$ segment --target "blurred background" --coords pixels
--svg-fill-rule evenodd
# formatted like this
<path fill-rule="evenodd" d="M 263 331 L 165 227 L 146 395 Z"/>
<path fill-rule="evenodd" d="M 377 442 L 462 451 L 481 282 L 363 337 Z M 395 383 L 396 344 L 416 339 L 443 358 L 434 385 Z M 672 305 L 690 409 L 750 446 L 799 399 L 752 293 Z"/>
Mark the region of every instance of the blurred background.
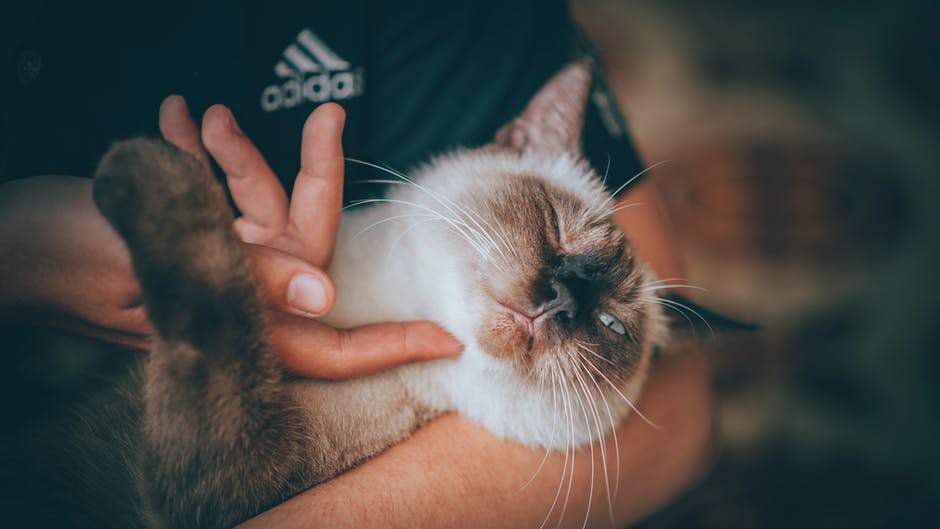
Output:
<path fill-rule="evenodd" d="M 740 1 L 679 1 L 573 0 L 574 12 L 595 45 L 644 159 L 649 166 L 666 160 L 651 173 L 669 213 L 688 268 L 688 281 L 709 291 L 694 298 L 700 303 L 763 326 L 760 332 L 700 340 L 714 362 L 721 447 L 712 473 L 676 503 L 643 525 L 648 528 L 695 527 L 940 527 L 940 420 L 940 326 L 935 275 L 940 217 L 940 173 L 937 169 L 940 79 L 940 27 L 934 2 Z"/>

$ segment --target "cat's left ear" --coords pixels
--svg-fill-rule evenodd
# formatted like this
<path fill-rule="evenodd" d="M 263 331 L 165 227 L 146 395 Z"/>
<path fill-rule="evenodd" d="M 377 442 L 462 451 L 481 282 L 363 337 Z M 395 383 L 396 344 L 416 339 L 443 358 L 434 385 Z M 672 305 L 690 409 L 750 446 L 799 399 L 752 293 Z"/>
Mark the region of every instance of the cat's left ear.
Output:
<path fill-rule="evenodd" d="M 520 152 L 552 152 L 565 151 L 575 156 L 581 157 L 581 137 L 584 121 L 585 106 L 592 83 L 592 63 L 588 60 L 583 60 L 568 65 L 552 77 L 549 81 L 530 101 L 522 114 L 504 127 L 496 134 L 494 145 Z"/>

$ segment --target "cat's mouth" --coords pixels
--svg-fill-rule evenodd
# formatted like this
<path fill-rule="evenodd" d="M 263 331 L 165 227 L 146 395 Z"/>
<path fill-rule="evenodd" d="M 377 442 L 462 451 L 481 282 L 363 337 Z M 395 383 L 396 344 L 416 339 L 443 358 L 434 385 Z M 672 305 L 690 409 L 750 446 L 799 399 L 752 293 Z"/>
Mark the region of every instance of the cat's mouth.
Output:
<path fill-rule="evenodd" d="M 480 331 L 480 342 L 488 353 L 499 358 L 531 358 L 557 340 L 557 336 L 553 336 L 552 322 L 560 316 L 556 307 L 548 302 L 533 308 L 526 308 L 494 298 L 494 304 Z"/>
<path fill-rule="evenodd" d="M 537 337 L 544 339 L 545 332 L 545 327 L 549 320 L 557 316 L 557 312 L 551 304 L 546 303 L 533 310 L 527 310 L 516 307 L 510 304 L 497 299 L 497 303 L 509 312 L 520 327 L 529 337 L 527 348 L 530 352 Z"/>

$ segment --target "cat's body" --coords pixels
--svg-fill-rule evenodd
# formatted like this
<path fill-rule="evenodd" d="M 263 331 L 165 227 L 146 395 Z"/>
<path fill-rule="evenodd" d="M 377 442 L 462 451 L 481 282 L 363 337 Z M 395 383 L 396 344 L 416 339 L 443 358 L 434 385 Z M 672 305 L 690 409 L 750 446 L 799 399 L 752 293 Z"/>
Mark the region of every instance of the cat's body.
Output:
<path fill-rule="evenodd" d="M 568 450 L 601 436 L 629 411 L 643 381 L 653 347 L 664 335 L 658 306 L 642 293 L 650 278 L 610 218 L 611 202 L 596 174 L 578 157 L 582 115 L 592 76 L 584 63 L 566 67 L 538 94 L 521 117 L 501 131 L 493 145 L 479 150 L 455 152 L 433 161 L 392 188 L 386 200 L 346 212 L 341 223 L 330 274 L 337 286 L 337 304 L 322 322 L 343 328 L 379 321 L 432 320 L 452 332 L 467 347 L 461 358 L 409 365 L 343 383 L 296 379 L 283 372 L 266 344 L 264 311 L 232 224 L 223 193 L 194 160 L 159 141 L 137 140 L 117 144 L 100 164 L 94 200 L 128 244 L 158 339 L 142 370 L 142 410 L 128 457 L 139 489 L 144 523 L 151 527 L 211 527 L 231 525 L 347 469 L 407 437 L 420 424 L 445 411 L 457 411 L 500 436 L 534 446 Z"/>
<path fill-rule="evenodd" d="M 486 307 L 488 294 L 480 288 L 482 281 L 467 264 L 468 245 L 446 220 L 430 216 L 430 209 L 463 220 L 462 230 L 489 231 L 490 239 L 481 236 L 478 242 L 497 264 L 511 256 L 512 249 L 504 247 L 509 235 L 501 232 L 480 213 L 473 210 L 471 197 L 499 192 L 499 184 L 489 181 L 495 173 L 499 179 L 524 179 L 533 174 L 541 175 L 538 182 L 525 183 L 533 193 L 548 182 L 597 206 L 608 197 L 589 168 L 563 151 L 552 155 L 522 156 L 510 151 L 485 150 L 480 152 L 463 152 L 439 158 L 409 179 L 415 183 L 394 187 L 380 206 L 345 213 L 339 229 L 335 257 L 329 271 L 340 293 L 335 307 L 322 321 L 344 329 L 378 321 L 430 320 L 443 325 L 465 345 L 466 351 L 460 359 L 402 367 L 396 375 L 417 401 L 433 410 L 455 410 L 495 433 L 531 445 L 561 449 L 573 441 L 552 428 L 562 405 L 546 384 L 520 378 L 510 367 L 487 354 L 479 343 L 480 307 Z M 581 445 L 595 437 L 594 427 L 582 423 L 572 430 L 574 444 Z M 603 394 L 613 405 L 614 421 L 626 414 L 626 403 L 609 387 Z M 635 376 L 627 387 L 617 388 L 631 399 L 636 398 L 643 376 Z M 442 181 L 437 173 L 450 174 L 450 178 Z M 583 422 L 580 414 L 573 420 Z"/>

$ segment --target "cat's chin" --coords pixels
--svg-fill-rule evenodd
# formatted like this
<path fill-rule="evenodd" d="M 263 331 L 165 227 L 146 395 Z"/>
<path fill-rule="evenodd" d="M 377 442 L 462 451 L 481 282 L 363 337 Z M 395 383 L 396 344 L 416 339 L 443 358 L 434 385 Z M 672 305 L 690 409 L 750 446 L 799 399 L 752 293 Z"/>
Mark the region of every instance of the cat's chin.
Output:
<path fill-rule="evenodd" d="M 531 327 L 514 313 L 508 310 L 491 310 L 485 317 L 479 328 L 477 339 L 484 351 L 495 358 L 507 360 L 522 358 L 531 354 L 535 345 L 536 337 Z"/>
<path fill-rule="evenodd" d="M 459 412 L 498 436 L 536 448 L 564 451 L 574 447 L 582 447 L 604 436 L 631 411 L 625 399 L 636 400 L 643 378 L 635 378 L 615 389 L 586 382 L 585 387 L 558 372 L 559 365 L 552 358 L 552 353 L 543 354 L 528 374 L 523 374 L 515 363 L 480 351 L 468 350 L 462 358 L 433 370 L 439 382 L 437 386 L 443 394 L 433 396 L 441 409 Z M 429 386 L 415 386 L 413 390 L 425 396 Z"/>

